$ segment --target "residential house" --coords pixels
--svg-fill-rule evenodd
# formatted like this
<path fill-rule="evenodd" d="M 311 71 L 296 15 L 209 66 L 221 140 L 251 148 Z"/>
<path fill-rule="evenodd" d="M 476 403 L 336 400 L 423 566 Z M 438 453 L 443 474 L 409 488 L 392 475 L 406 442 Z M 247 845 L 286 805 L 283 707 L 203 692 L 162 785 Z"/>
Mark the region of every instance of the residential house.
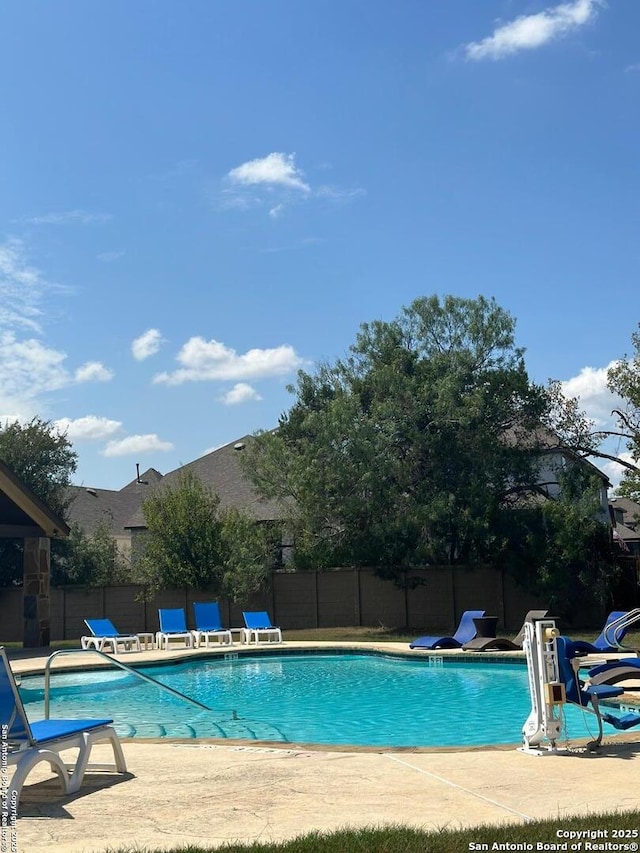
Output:
<path fill-rule="evenodd" d="M 251 437 L 246 436 L 213 451 L 165 475 L 151 467 L 120 490 L 112 490 L 72 486 L 72 500 L 68 513 L 69 524 L 78 524 L 84 532 L 90 534 L 99 523 L 106 524 L 124 556 L 130 557 L 135 544 L 143 539 L 146 526 L 142 506 L 145 499 L 156 489 L 168 486 L 175 487 L 181 475 L 188 472 L 196 476 L 219 497 L 221 509 L 236 508 L 249 514 L 259 522 L 280 522 L 284 516 L 282 508 L 277 502 L 261 499 L 243 473 L 240 464 L 240 457 Z M 284 542 L 282 560 L 286 562 L 290 547 Z"/>
<path fill-rule="evenodd" d="M 614 538 L 625 552 L 632 556 L 640 556 L 640 505 L 630 499 L 622 497 L 617 497 L 609 499 L 609 505 L 612 517 L 612 522 L 614 526 Z"/>
<path fill-rule="evenodd" d="M 99 522 L 106 523 L 124 555 L 130 556 L 136 545 L 143 543 L 146 527 L 142 506 L 146 497 L 157 489 L 177 484 L 181 475 L 188 472 L 193 474 L 220 497 L 220 508 L 237 508 L 252 516 L 257 522 L 282 524 L 287 515 L 279 501 L 262 499 L 242 470 L 240 462 L 241 456 L 252 437 L 247 436 L 227 444 L 163 476 L 152 467 L 118 491 L 95 488 L 73 487 L 73 499 L 69 511 L 69 523 L 78 525 L 89 534 Z M 597 478 L 598 500 L 601 507 L 603 521 L 609 521 L 607 490 L 610 484 L 605 474 L 586 460 L 580 458 L 558 444 L 557 438 L 545 431 L 538 477 L 541 490 L 551 497 L 556 497 L 560 490 L 561 473 L 571 464 L 586 466 Z M 284 530 L 282 538 L 282 562 L 287 563 L 292 556 L 293 547 Z"/>

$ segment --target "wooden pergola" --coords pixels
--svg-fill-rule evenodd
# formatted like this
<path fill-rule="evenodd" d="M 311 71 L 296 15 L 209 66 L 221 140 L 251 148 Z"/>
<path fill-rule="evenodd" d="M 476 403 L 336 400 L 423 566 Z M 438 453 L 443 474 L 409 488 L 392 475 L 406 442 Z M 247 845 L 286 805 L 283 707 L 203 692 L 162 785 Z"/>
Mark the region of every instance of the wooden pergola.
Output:
<path fill-rule="evenodd" d="M 23 615 L 24 619 L 23 642 L 24 647 L 44 647 L 49 645 L 51 617 L 50 598 L 50 538 L 66 538 L 70 532 L 68 525 L 54 513 L 0 460 L 0 538 L 22 539 L 24 544 L 23 575 Z"/>

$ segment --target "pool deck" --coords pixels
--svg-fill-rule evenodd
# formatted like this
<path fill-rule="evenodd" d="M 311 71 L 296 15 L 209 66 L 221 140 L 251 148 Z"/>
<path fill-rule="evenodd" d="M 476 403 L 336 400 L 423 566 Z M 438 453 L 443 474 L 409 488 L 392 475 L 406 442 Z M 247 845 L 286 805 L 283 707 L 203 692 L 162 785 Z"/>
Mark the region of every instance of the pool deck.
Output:
<path fill-rule="evenodd" d="M 23 789 L 16 832 L 18 853 L 103 853 L 109 848 L 161 849 L 190 844 L 214 846 L 233 841 L 279 841 L 307 832 L 400 823 L 428 829 L 520 822 L 535 818 L 593 814 L 605 810 L 640 809 L 640 735 L 630 732 L 606 739 L 599 753 L 588 753 L 582 742 L 572 741 L 568 751 L 541 757 L 522 754 L 514 746 L 459 750 L 325 749 L 289 744 L 284 748 L 267 744 L 224 741 L 122 741 L 128 768 L 128 775 L 87 774 L 81 792 L 63 798 L 58 781 L 43 764 L 35 768 Z M 366 648 L 406 654 L 407 644 L 335 643 L 284 643 L 279 648 L 289 650 L 316 648 Z M 184 658 L 207 650 L 149 651 L 118 656 L 125 663 Z M 41 671 L 46 658 L 14 650 L 10 656 L 15 673 Z M 481 719 L 458 719 L 452 714 L 451 726 L 481 725 Z M 109 747 L 94 746 L 93 760 L 108 760 Z M 585 819 L 585 828 L 597 828 L 597 821 Z M 520 653 L 507 653 L 503 658 L 521 657 Z M 442 654 L 461 656 L 455 651 Z"/>

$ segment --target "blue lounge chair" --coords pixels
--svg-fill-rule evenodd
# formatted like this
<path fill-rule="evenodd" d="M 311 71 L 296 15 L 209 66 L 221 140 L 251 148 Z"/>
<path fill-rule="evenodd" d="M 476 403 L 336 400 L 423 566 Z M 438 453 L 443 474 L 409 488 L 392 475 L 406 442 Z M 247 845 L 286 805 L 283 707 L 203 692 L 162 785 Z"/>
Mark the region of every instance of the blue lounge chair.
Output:
<path fill-rule="evenodd" d="M 566 700 L 571 703 L 579 706 L 596 715 L 599 729 L 598 738 L 589 745 L 599 747 L 603 737 L 602 720 L 619 730 L 625 730 L 640 724 L 640 714 L 634 713 L 628 713 L 618 716 L 608 712 L 603 714 L 599 704 L 600 700 L 616 698 L 624 692 L 624 688 L 608 684 L 585 684 L 579 677 L 571 662 L 576 657 L 580 654 L 577 650 L 578 643 L 562 636 L 557 639 L 557 649 L 559 676 L 565 686 Z"/>
<path fill-rule="evenodd" d="M 205 648 L 209 648 L 209 640 L 216 640 L 218 644 L 232 645 L 232 636 L 230 631 L 222 627 L 219 606 L 218 602 L 194 602 L 194 609 L 195 629 L 193 633 L 195 644 L 198 648 L 204 639 Z"/>
<path fill-rule="evenodd" d="M 243 616 L 245 627 L 245 639 L 247 643 L 255 642 L 257 644 L 260 640 L 260 635 L 264 635 L 267 641 L 277 643 L 282 642 L 282 634 L 280 628 L 273 625 L 267 612 L 265 611 L 244 611 Z"/>
<path fill-rule="evenodd" d="M 128 651 L 133 649 L 137 651 L 141 650 L 140 638 L 136 635 L 127 635 L 119 633 L 109 618 L 95 618 L 83 620 L 91 632 L 91 636 L 83 636 L 81 639 L 81 645 L 83 649 L 92 648 L 105 652 L 108 646 L 112 647 L 113 654 L 118 654 L 118 645 L 120 644 Z"/>
<path fill-rule="evenodd" d="M 48 762 L 52 770 L 60 779 L 64 794 L 72 794 L 80 789 L 86 771 L 108 770 L 126 774 L 126 764 L 119 739 L 109 719 L 48 719 L 29 723 L 4 647 L 0 647 L 0 723 L 6 736 L 3 740 L 3 759 L 5 742 L 7 746 L 6 764 L 16 767 L 7 789 L 8 804 L 18 803 L 23 783 L 33 767 L 41 761 Z M 94 765 L 88 763 L 93 744 L 101 741 L 110 741 L 114 754 L 114 765 Z M 74 748 L 79 750 L 75 764 L 68 766 L 64 763 L 59 752 Z"/>
<path fill-rule="evenodd" d="M 459 648 L 474 638 L 477 632 L 473 619 L 482 617 L 486 614 L 484 610 L 470 610 L 463 613 L 458 627 L 454 635 L 450 637 L 426 636 L 420 637 L 409 644 L 410 648 L 415 649 L 433 650 L 439 648 Z"/>
<path fill-rule="evenodd" d="M 170 640 L 184 640 L 186 647 L 192 648 L 194 644 L 194 640 L 192 632 L 187 629 L 185 613 L 183 608 L 164 609 L 159 609 L 159 617 L 160 629 L 156 635 L 156 644 L 161 650 L 164 644 L 165 651 L 169 649 Z"/>
<path fill-rule="evenodd" d="M 600 634 L 592 643 L 582 640 L 572 640 L 574 653 L 578 655 L 589 654 L 601 652 L 615 652 L 620 650 L 621 646 L 619 645 L 626 634 L 629 627 L 628 624 L 619 627 L 614 624 L 627 615 L 627 611 L 612 611 L 608 616 L 604 626 Z"/>
<path fill-rule="evenodd" d="M 590 685 L 594 686 L 600 684 L 614 685 L 624 681 L 630 680 L 640 681 L 640 658 L 626 658 L 609 661 L 591 668 L 588 672 L 588 680 Z M 640 690 L 640 685 L 631 684 L 633 685 L 625 685 L 625 691 Z"/>

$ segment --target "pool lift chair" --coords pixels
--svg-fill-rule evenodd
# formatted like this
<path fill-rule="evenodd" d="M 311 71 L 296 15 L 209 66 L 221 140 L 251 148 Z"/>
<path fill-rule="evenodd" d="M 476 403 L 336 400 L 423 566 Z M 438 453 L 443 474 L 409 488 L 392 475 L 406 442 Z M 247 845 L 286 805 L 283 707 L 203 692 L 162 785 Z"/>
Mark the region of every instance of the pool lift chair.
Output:
<path fill-rule="evenodd" d="M 81 647 L 85 649 L 94 648 L 99 651 L 105 652 L 110 645 L 114 655 L 118 655 L 118 648 L 121 644 L 126 651 L 141 651 L 140 638 L 134 634 L 120 634 L 109 618 L 91 618 L 83 620 L 91 632 L 91 636 L 81 636 Z"/>
<path fill-rule="evenodd" d="M 576 645 L 568 638 L 560 636 L 554 618 L 548 618 L 526 623 L 523 647 L 526 654 L 531 702 L 531 711 L 523 726 L 521 751 L 535 755 L 553 754 L 558 752 L 557 742 L 561 736 L 563 725 L 562 706 L 568 702 L 577 705 L 597 718 L 599 735 L 586 746 L 590 750 L 597 749 L 601 745 L 603 734 L 603 721 L 622 731 L 640 724 L 640 714 L 629 713 L 619 716 L 609 712 L 603 713 L 600 707 L 600 701 L 614 698 L 624 693 L 624 688 L 606 684 L 592 685 L 586 684 L 579 679 Z"/>
<path fill-rule="evenodd" d="M 52 771 L 59 777 L 64 794 L 73 794 L 81 788 L 86 771 L 105 770 L 126 774 L 126 764 L 119 739 L 110 719 L 47 719 L 29 723 L 4 647 L 0 647 L 0 722 L 2 726 L 2 760 L 9 766 L 16 766 L 6 792 L 8 809 L 17 808 L 23 783 L 32 769 L 40 762 L 48 762 Z M 88 764 L 93 744 L 105 741 L 111 744 L 114 754 L 114 764 Z M 66 765 L 59 753 L 70 749 L 78 749 L 77 759 L 74 764 Z"/>

